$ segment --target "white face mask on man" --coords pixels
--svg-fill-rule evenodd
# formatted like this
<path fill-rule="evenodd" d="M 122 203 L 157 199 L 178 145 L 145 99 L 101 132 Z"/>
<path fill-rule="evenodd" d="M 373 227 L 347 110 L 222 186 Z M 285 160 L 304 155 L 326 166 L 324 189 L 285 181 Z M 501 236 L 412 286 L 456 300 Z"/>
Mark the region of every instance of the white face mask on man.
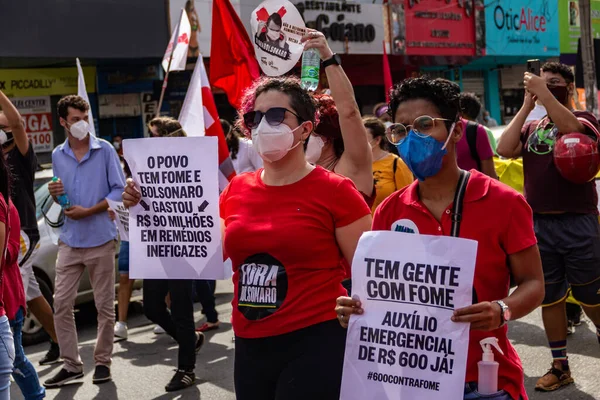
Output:
<path fill-rule="evenodd" d="M 89 132 L 90 128 L 88 123 L 84 120 L 81 120 L 71 125 L 69 129 L 68 129 L 71 135 L 79 140 L 81 140 L 85 139 Z"/>
<path fill-rule="evenodd" d="M 312 164 L 316 164 L 320 158 L 322 153 L 322 150 L 325 144 L 324 140 L 318 135 L 311 135 L 307 145 L 306 152 L 305 156 L 307 161 Z"/>
<path fill-rule="evenodd" d="M 264 117 L 259 125 L 252 130 L 252 143 L 258 153 L 264 161 L 271 162 L 275 162 L 280 160 L 287 155 L 287 153 L 299 145 L 302 142 L 300 141 L 294 145 L 294 132 L 303 126 L 301 125 L 292 130 L 291 128 L 283 123 L 277 126 L 271 126 Z"/>

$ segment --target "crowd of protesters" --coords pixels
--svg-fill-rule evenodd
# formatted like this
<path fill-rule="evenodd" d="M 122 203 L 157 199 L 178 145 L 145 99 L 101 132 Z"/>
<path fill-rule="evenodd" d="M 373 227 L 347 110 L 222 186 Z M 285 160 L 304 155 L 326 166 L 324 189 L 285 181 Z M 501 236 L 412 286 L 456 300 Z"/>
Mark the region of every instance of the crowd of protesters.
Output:
<path fill-rule="evenodd" d="M 497 142 L 487 127 L 497 125 L 472 94 L 462 93 L 453 81 L 413 76 L 392 87 L 389 103 L 376 105 L 371 116 L 362 116 L 349 80 L 340 64 L 327 62 L 328 94 L 312 94 L 294 77 L 264 77 L 247 90 L 236 125 L 221 121 L 237 174 L 219 196 L 224 249 L 233 266 L 232 324 L 235 335 L 234 385 L 237 399 L 339 399 L 347 327 L 352 314 L 365 314 L 360 301 L 350 297 L 351 262 L 363 232 L 392 230 L 397 220 L 411 220 L 420 234 L 455 236 L 478 241 L 472 305 L 454 310 L 452 321 L 470 323 L 464 399 L 484 398 L 477 391 L 477 363 L 481 358 L 480 340 L 495 335 L 504 354 L 495 355 L 499 365 L 499 392 L 487 399 L 527 399 L 520 357 L 509 341 L 508 326 L 540 306 L 552 359 L 550 370 L 536 382 L 536 389 L 549 392 L 574 382 L 566 351 L 568 323 L 565 301 L 571 295 L 595 325 L 600 343 L 600 232 L 594 181 L 576 185 L 561 175 L 552 161 L 552 149 L 560 133 L 578 132 L 597 139 L 599 125 L 592 113 L 571 111 L 575 77 L 569 68 L 559 63 L 545 63 L 539 76 L 526 72 L 524 105 Z M 0 398 L 8 398 L 11 372 L 26 399 L 44 398 L 46 388 L 56 388 L 84 376 L 72 308 L 83 271 L 88 269 L 98 315 L 98 333 L 94 354 L 94 384 L 110 381 L 114 338 L 127 339 L 127 311 L 134 282 L 128 277 L 130 243 L 122 241 L 119 256 L 120 283 L 118 317 L 114 312 L 115 254 L 118 236 L 106 198 L 134 207 L 142 198 L 122 156 L 122 138 L 115 138 L 113 144 L 89 134 L 89 105 L 79 96 L 67 96 L 58 103 L 58 116 L 68 138 L 53 151 L 53 174 L 60 179 L 49 184 L 49 191 L 57 203 L 65 193 L 69 199 L 59 243 L 53 312 L 41 294 L 30 268 L 38 237 L 32 179 L 37 163 L 17 110 L 0 91 L 0 142 L 5 156 L 0 161 L 0 240 L 2 280 L 0 319 Z M 144 314 L 179 344 L 176 373 L 164 388 L 170 392 L 195 384 L 196 355 L 205 341 L 204 332 L 220 328 L 215 305 L 215 281 L 165 280 L 143 281 Z M 41 386 L 35 369 L 25 357 L 21 343 L 21 326 L 27 309 L 37 316 L 52 339 L 51 348 L 40 364 L 64 361 L 64 366 Z M 259 309 L 237 301 L 242 279 L 256 264 L 277 265 L 276 285 L 286 285 L 273 307 Z M 494 166 L 495 154 L 509 158 L 524 157 L 525 197 L 499 181 Z M 152 137 L 186 136 L 178 121 L 163 116 L 150 122 Z M 312 31 L 302 39 L 306 49 L 317 49 L 324 61 L 335 57 L 322 33 Z M 200 300 L 207 322 L 196 329 L 193 308 L 194 298 Z M 27 235 L 31 247 L 21 255 L 20 236 Z M 536 108 L 545 112 L 533 121 L 528 120 Z M 459 230 L 455 223 L 458 209 L 462 209 Z"/>

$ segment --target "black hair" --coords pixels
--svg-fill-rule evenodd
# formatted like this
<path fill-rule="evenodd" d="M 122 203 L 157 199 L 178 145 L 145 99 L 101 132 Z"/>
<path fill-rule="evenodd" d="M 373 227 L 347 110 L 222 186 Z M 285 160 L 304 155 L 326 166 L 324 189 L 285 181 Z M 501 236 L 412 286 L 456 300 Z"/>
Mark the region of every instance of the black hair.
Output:
<path fill-rule="evenodd" d="M 220 120 L 225 135 L 226 141 L 230 155 L 231 159 L 233 160 L 237 159 L 237 155 L 239 151 L 239 144 L 240 138 L 238 134 L 235 129 L 233 129 L 231 124 L 227 121 L 223 119 Z"/>
<path fill-rule="evenodd" d="M 461 93 L 459 97 L 461 113 L 471 120 L 476 120 L 480 114 L 482 106 L 477 96 L 473 93 Z"/>
<path fill-rule="evenodd" d="M 60 99 L 57 105 L 58 116 L 66 120 L 69 113 L 68 108 L 70 107 L 80 111 L 85 112 L 89 110 L 89 105 L 82 97 L 75 95 L 69 95 Z"/>
<path fill-rule="evenodd" d="M 383 150 L 388 150 L 387 141 L 385 135 L 386 129 L 384 124 L 379 118 L 375 117 L 369 117 L 363 119 L 363 123 L 365 127 L 370 131 L 373 138 L 381 137 L 382 139 L 379 144 L 379 147 Z"/>
<path fill-rule="evenodd" d="M 564 64 L 557 62 L 546 62 L 542 67 L 542 72 L 549 72 L 559 74 L 564 78 L 567 84 L 574 82 L 575 78 L 574 74 L 571 68 Z"/>
<path fill-rule="evenodd" d="M 426 100 L 434 104 L 438 109 L 442 117 L 451 121 L 446 123 L 447 128 L 457 119 L 459 112 L 459 99 L 460 89 L 457 84 L 448 80 L 440 78 L 432 79 L 426 76 L 414 78 L 409 78 L 394 86 L 390 92 L 390 106 L 388 112 L 391 117 L 393 122 L 395 122 L 395 114 L 401 103 L 411 100 L 420 99 Z"/>
<path fill-rule="evenodd" d="M 267 29 L 270 22 L 274 22 L 278 27 L 282 27 L 283 24 L 281 15 L 278 13 L 274 13 L 270 15 L 266 23 Z"/>

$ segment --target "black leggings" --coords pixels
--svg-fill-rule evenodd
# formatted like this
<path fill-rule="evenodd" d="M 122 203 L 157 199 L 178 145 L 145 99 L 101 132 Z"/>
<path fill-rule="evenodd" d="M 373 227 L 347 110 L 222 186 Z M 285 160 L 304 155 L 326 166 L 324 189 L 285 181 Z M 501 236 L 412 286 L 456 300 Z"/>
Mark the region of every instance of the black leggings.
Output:
<path fill-rule="evenodd" d="M 340 326 L 336 319 L 304 328 L 287 334 L 257 339 L 244 339 L 236 336 L 234 378 L 237 400 L 339 400 L 346 337 L 346 330 Z"/>
<path fill-rule="evenodd" d="M 196 338 L 193 308 L 192 288 L 193 280 L 144 279 L 143 284 L 143 302 L 145 315 L 153 322 L 159 325 L 179 343 L 178 359 L 178 368 L 188 370 L 195 369 L 196 357 L 195 350 Z M 171 308 L 169 313 L 165 300 L 166 294 L 170 292 Z"/>

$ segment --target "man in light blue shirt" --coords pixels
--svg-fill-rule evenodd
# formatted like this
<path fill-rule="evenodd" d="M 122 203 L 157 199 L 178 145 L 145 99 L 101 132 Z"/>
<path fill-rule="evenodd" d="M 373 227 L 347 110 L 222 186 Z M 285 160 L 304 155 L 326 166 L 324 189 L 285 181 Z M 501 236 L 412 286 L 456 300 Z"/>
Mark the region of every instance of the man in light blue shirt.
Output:
<path fill-rule="evenodd" d="M 98 315 L 98 336 L 94 354 L 96 367 L 92 382 L 97 384 L 111 380 L 110 369 L 114 335 L 114 302 L 116 226 L 107 213 L 108 206 L 106 197 L 119 202 L 126 183 L 117 153 L 110 143 L 89 134 L 89 105 L 82 97 L 71 95 L 60 100 L 58 104 L 59 119 L 67 134 L 67 140 L 52 151 L 53 173 L 60 181 L 49 183 L 49 191 L 57 203 L 60 195 L 65 215 L 65 222 L 61 231 L 56 269 L 54 304 L 55 310 L 55 324 L 64 366 L 57 374 L 43 384 L 48 388 L 59 387 L 72 380 L 83 378 L 83 365 L 79 354 L 76 328 L 73 313 L 74 303 L 82 274 L 87 266 Z M 63 193 L 68 197 L 68 205 L 65 200 Z"/>

